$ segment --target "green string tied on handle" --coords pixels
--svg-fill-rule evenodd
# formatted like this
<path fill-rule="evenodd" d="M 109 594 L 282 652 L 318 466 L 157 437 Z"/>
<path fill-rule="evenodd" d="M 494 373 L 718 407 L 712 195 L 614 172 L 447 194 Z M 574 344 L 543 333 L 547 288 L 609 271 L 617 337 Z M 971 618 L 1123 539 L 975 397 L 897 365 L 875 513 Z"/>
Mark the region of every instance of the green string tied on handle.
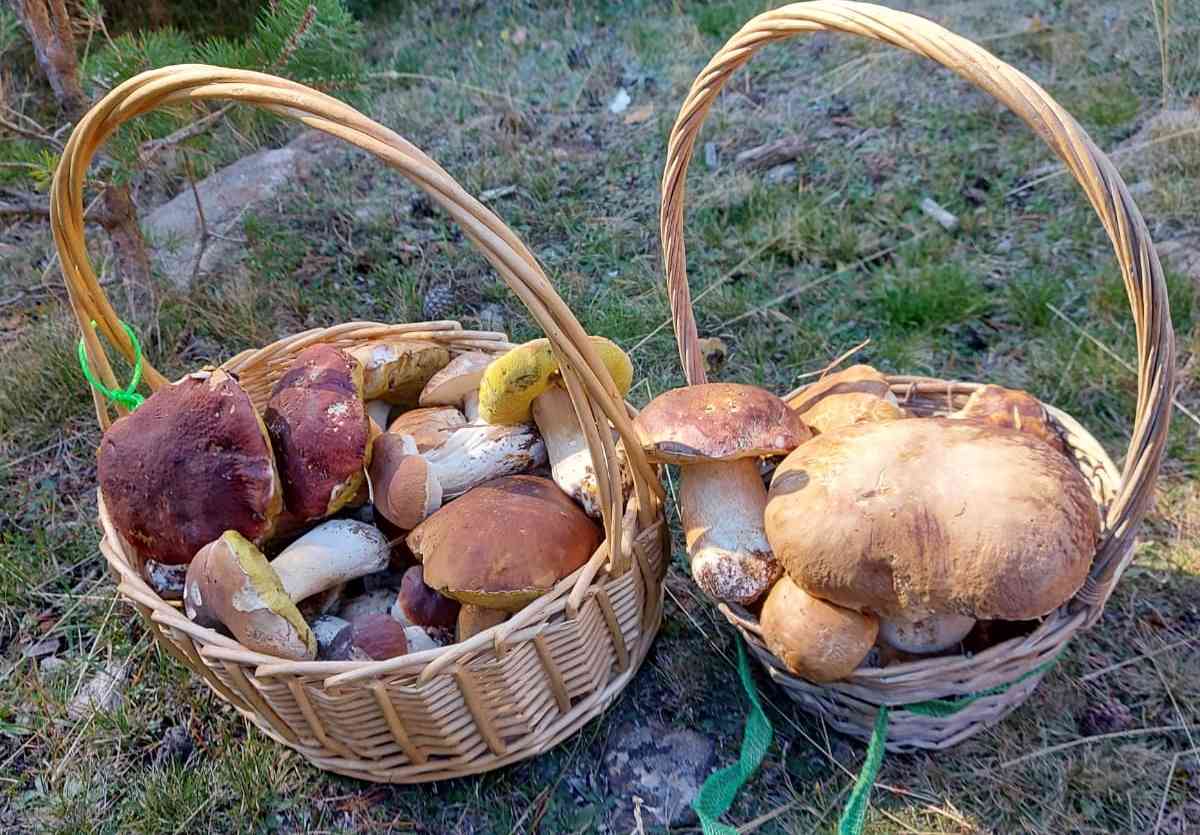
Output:
<path fill-rule="evenodd" d="M 773 728 L 762 707 L 752 676 L 744 641 L 739 634 L 737 640 L 739 676 L 744 690 L 751 704 L 751 709 L 745 726 L 742 745 L 738 762 L 714 773 L 706 780 L 693 804 L 693 808 L 699 818 L 704 835 L 736 835 L 737 830 L 717 820 L 731 807 L 741 788 L 759 768 L 773 739 Z"/>
<path fill-rule="evenodd" d="M 132 377 L 128 385 L 121 389 L 114 389 L 102 384 L 90 369 L 84 338 L 79 339 L 77 350 L 80 367 L 86 381 L 106 398 L 132 411 L 146 401 L 136 390 L 141 380 L 143 363 L 141 345 L 131 327 L 121 320 L 120 324 L 126 333 L 135 351 Z M 90 324 L 94 330 L 97 326 L 97 322 L 93 319 Z"/>

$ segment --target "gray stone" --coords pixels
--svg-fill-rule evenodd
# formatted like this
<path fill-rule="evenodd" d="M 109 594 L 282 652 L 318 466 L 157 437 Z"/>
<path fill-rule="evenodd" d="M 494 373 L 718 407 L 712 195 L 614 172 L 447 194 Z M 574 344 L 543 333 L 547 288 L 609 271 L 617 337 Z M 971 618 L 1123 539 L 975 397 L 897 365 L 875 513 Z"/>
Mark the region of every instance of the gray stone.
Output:
<path fill-rule="evenodd" d="M 34 642 L 23 648 L 21 654 L 23 658 L 39 658 L 52 655 L 58 651 L 60 644 L 60 639 L 57 637 L 51 637 Z"/>
<path fill-rule="evenodd" d="M 92 712 L 110 712 L 116 709 L 122 704 L 129 671 L 125 663 L 111 660 L 108 665 L 98 672 L 81 687 L 69 704 L 68 712 L 71 717 L 78 720 L 88 717 Z"/>
<path fill-rule="evenodd" d="M 259 151 L 239 160 L 196 183 L 195 195 L 190 187 L 148 214 L 142 224 L 152 246 L 155 265 L 176 287 L 186 288 L 194 276 L 226 269 L 239 261 L 245 249 L 242 239 L 241 221 L 247 211 L 272 202 L 290 183 L 308 176 L 318 164 L 339 150 L 337 140 L 315 131 L 307 131 L 283 148 Z M 210 237 L 201 257 L 202 226 L 196 204 L 198 195 Z"/>
<path fill-rule="evenodd" d="M 1200 284 L 1200 241 L 1183 239 L 1162 241 L 1156 245 L 1156 250 L 1163 265 L 1169 269 L 1191 278 L 1193 282 Z"/>
<path fill-rule="evenodd" d="M 644 826 L 684 826 L 696 821 L 691 805 L 714 766 L 715 747 L 713 741 L 691 730 L 676 729 L 654 721 L 644 724 L 625 723 L 611 739 L 605 762 L 609 794 L 617 803 L 611 823 L 613 833 L 627 833 L 636 829 L 639 817 Z"/>
<path fill-rule="evenodd" d="M 798 175 L 797 167 L 795 163 L 785 163 L 770 168 L 766 173 L 766 180 L 773 185 L 778 185 L 798 181 Z"/>
<path fill-rule="evenodd" d="M 46 679 L 53 679 L 65 673 L 67 666 L 67 662 L 63 659 L 56 656 L 48 656 L 41 659 L 39 663 L 39 670 L 42 677 Z"/>

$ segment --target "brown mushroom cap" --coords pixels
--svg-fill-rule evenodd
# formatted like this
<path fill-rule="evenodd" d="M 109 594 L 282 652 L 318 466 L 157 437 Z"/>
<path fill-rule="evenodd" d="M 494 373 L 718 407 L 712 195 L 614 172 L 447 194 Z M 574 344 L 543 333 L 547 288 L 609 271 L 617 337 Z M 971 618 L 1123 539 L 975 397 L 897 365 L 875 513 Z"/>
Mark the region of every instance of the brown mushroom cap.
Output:
<path fill-rule="evenodd" d="M 274 386 L 264 417 L 278 459 L 287 510 L 301 519 L 316 519 L 332 514 L 354 498 L 362 483 L 370 449 L 370 426 L 362 396 L 362 369 L 352 357 L 332 345 L 317 344 L 300 351 L 289 369 Z"/>
<path fill-rule="evenodd" d="M 189 563 L 200 549 L 232 529 L 255 541 L 268 536 L 282 507 L 283 492 L 267 432 L 250 399 L 233 377 L 221 370 L 196 372 L 154 393 L 137 410 L 115 422 L 103 435 L 97 455 L 98 480 L 108 513 L 117 531 L 144 557 L 167 565 Z"/>
<path fill-rule="evenodd" d="M 1043 404 L 1036 398 L 1026 392 L 989 384 L 974 391 L 960 410 L 952 415 L 953 418 L 981 420 L 999 426 L 1007 427 L 1031 434 L 1046 442 L 1059 452 L 1065 452 L 1064 441 L 1051 421 Z"/>
<path fill-rule="evenodd" d="M 441 486 L 426 460 L 416 453 L 416 446 L 410 436 L 387 433 L 380 437 L 374 444 L 369 471 L 374 500 L 374 510 L 403 530 L 411 530 L 441 506 L 443 497 Z"/>
<path fill-rule="evenodd" d="M 450 358 L 448 348 L 433 342 L 422 340 L 388 339 L 360 345 L 350 349 L 350 354 L 363 366 L 363 395 L 366 400 L 381 399 L 397 405 L 411 407 L 416 405 L 421 391 L 433 375 L 447 365 Z"/>
<path fill-rule="evenodd" d="M 385 614 L 365 614 L 350 621 L 352 632 L 352 655 L 363 655 L 372 660 L 382 660 L 405 655 L 408 651 L 408 643 L 405 627 Z"/>
<path fill-rule="evenodd" d="M 655 461 L 685 465 L 689 463 L 787 454 L 810 437 L 811 433 L 796 413 L 774 394 L 754 386 L 729 383 L 712 383 L 670 390 L 656 397 L 635 419 L 635 427 L 648 456 Z"/>
<path fill-rule="evenodd" d="M 447 365 L 432 376 L 421 391 L 419 402 L 421 406 L 433 406 L 438 405 L 459 406 L 470 393 L 478 389 L 485 371 L 495 356 L 481 352 L 465 352 L 453 358 Z"/>
<path fill-rule="evenodd" d="M 767 539 L 790 577 L 811 594 L 845 607 L 914 621 L 932 614 L 953 613 L 978 618 L 1029 619 L 1044 615 L 1070 598 L 1086 579 L 1101 522 L 1087 482 L 1071 462 L 1034 436 L 978 422 L 928 418 L 856 425 L 823 434 L 801 446 L 780 464 L 773 478 L 765 518 Z"/>
<path fill-rule="evenodd" d="M 875 642 L 880 623 L 874 615 L 861 613 L 834 605 L 812 596 L 785 576 L 772 587 L 764 602 L 760 618 L 760 625 L 767 647 L 794 673 L 815 682 L 828 682 L 846 677 L 859 666 Z"/>
<path fill-rule="evenodd" d="M 468 424 L 466 418 L 458 409 L 451 406 L 436 406 L 411 410 L 400 415 L 387 427 L 388 434 L 410 435 L 416 443 L 418 451 L 422 453 L 440 446 L 448 440 L 455 430 Z"/>
<path fill-rule="evenodd" d="M 454 629 L 461 605 L 459 602 L 440 594 L 424 582 L 422 565 L 413 565 L 404 573 L 397 599 L 398 607 L 406 620 L 413 625 L 443 629 Z"/>
<path fill-rule="evenodd" d="M 424 582 L 434 589 L 461 602 L 515 612 L 587 562 L 601 542 L 602 533 L 592 520 L 548 478 L 520 475 L 499 478 L 477 486 L 433 514 L 409 534 L 407 543 L 424 565 Z"/>
<path fill-rule="evenodd" d="M 804 423 L 816 433 L 824 433 L 840 427 L 857 423 L 900 419 L 905 415 L 898 405 L 885 377 L 871 366 L 859 364 L 829 375 L 812 384 L 787 402 L 798 413 Z"/>

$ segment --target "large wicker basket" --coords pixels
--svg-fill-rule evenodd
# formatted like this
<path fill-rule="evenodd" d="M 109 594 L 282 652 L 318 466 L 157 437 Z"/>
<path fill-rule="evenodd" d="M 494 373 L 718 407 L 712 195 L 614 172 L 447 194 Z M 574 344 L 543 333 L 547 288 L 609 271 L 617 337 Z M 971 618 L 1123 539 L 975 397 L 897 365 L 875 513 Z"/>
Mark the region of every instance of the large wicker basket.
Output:
<path fill-rule="evenodd" d="M 115 382 L 97 333 L 132 361 L 134 349 L 97 281 L 85 251 L 82 196 L 87 167 L 98 147 L 124 122 L 158 107 L 221 99 L 251 103 L 333 135 L 370 152 L 420 187 L 460 225 L 545 331 L 561 363 L 564 378 L 588 439 L 600 490 L 606 539 L 587 564 L 509 620 L 460 644 L 379 662 L 292 662 L 251 652 L 233 640 L 189 621 L 177 607 L 159 598 L 142 578 L 138 558 L 116 533 L 101 499 L 102 552 L 119 579 L 119 593 L 139 610 L 160 646 L 199 675 L 218 694 L 272 738 L 292 748 L 320 768 L 371 781 L 413 783 L 483 772 L 545 752 L 606 709 L 626 686 L 645 657 L 661 620 L 665 533 L 658 480 L 633 438 L 631 415 L 579 323 L 557 295 L 533 255 L 501 221 L 412 144 L 335 99 L 297 83 L 258 73 L 195 65 L 170 67 L 145 73 L 117 87 L 85 115 L 71 135 L 54 180 L 51 205 L 52 223 L 64 275 L 93 370 L 110 387 Z M 358 322 L 307 331 L 226 361 L 260 409 L 292 356 L 315 341 L 345 346 L 398 334 L 441 342 L 453 351 L 478 350 L 499 353 L 510 347 L 503 334 L 463 330 L 458 323 L 446 321 L 399 325 Z M 625 439 L 634 485 L 633 496 L 624 496 L 610 425 Z M 112 422 L 108 404 L 93 391 L 98 419 L 103 428 Z M 148 363 L 143 376 L 152 390 L 169 382 Z"/>
<path fill-rule="evenodd" d="M 1045 140 L 1079 181 L 1110 237 L 1125 281 L 1137 334 L 1139 379 L 1134 426 L 1123 472 L 1119 472 L 1096 440 L 1067 414 L 1048 406 L 1103 510 L 1104 528 L 1088 579 L 1077 596 L 1043 619 L 1031 633 L 999 643 L 977 654 L 940 657 L 878 668 L 864 667 L 842 681 L 822 686 L 792 675 L 764 645 L 754 614 L 739 606 L 721 606 L 770 674 L 794 699 L 844 733 L 870 739 L 880 706 L 890 707 L 889 750 L 948 747 L 1001 720 L 1029 696 L 1047 667 L 1077 631 L 1094 624 L 1132 555 L 1136 531 L 1150 502 L 1168 431 L 1174 363 L 1173 337 L 1162 271 L 1143 220 L 1116 169 L 1072 117 L 1060 108 L 1036 83 L 976 45 L 923 18 L 874 5 L 837 0 L 789 5 L 753 18 L 718 51 L 692 85 L 671 133 L 663 182 L 660 221 L 665 270 L 679 352 L 690 385 L 707 381 L 688 287 L 683 232 L 683 205 L 687 169 L 705 116 L 725 82 L 760 46 L 799 34 L 830 30 L 850 33 L 898 46 L 943 64 L 1007 105 Z M 892 390 L 907 407 L 924 415 L 957 409 L 978 384 L 892 376 Z M 905 705 L 983 693 L 982 698 L 959 700 L 963 707 L 955 712 L 904 710 Z"/>

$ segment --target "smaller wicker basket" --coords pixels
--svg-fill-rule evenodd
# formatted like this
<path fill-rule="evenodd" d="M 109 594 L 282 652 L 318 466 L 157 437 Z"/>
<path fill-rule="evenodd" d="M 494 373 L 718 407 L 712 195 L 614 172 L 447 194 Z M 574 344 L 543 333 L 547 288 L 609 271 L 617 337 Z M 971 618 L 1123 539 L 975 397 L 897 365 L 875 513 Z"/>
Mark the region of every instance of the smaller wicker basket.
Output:
<path fill-rule="evenodd" d="M 83 189 L 88 165 L 101 144 L 124 122 L 159 107 L 221 99 L 251 103 L 340 138 L 377 156 L 424 191 L 455 220 L 526 306 L 550 339 L 589 443 L 598 482 L 606 538 L 588 563 L 506 622 L 459 644 L 379 662 L 292 662 L 252 652 L 230 638 L 192 623 L 177 607 L 160 599 L 142 578 L 140 560 L 115 531 L 101 498 L 102 553 L 119 580 L 119 593 L 141 613 L 157 642 L 270 737 L 292 748 L 320 768 L 375 782 L 414 783 L 484 772 L 545 752 L 601 713 L 618 697 L 645 657 L 661 620 L 667 538 L 661 510 L 662 490 L 632 431 L 632 414 L 578 322 L 553 289 L 534 256 L 497 217 L 412 144 L 328 95 L 270 75 L 190 64 L 150 71 L 121 84 L 90 110 L 74 129 L 55 175 L 51 199 L 51 221 L 65 279 L 91 367 L 105 386 L 117 385 L 97 333 L 132 362 L 135 354 L 87 259 L 83 230 Z M 439 341 L 454 353 L 471 349 L 500 354 L 511 347 L 502 333 L 465 331 L 454 321 L 398 325 L 358 322 L 311 330 L 235 356 L 226 363 L 260 409 L 291 358 L 308 345 L 324 341 L 343 347 L 397 335 Z M 634 487 L 632 496 L 624 495 L 610 423 L 625 441 Z M 107 403 L 93 390 L 98 422 L 105 429 L 113 420 Z M 147 362 L 143 378 L 155 391 L 169 382 Z"/>
<path fill-rule="evenodd" d="M 689 385 L 707 381 L 688 287 L 683 229 L 683 206 L 687 169 L 706 114 L 729 77 L 763 45 L 795 35 L 829 30 L 863 36 L 909 50 L 946 66 L 1008 106 L 1045 140 L 1079 181 L 1111 239 L 1125 281 L 1137 335 L 1139 375 L 1135 418 L 1123 472 L 1119 472 L 1096 440 L 1067 414 L 1047 406 L 1101 507 L 1105 524 L 1087 582 L 1074 598 L 1044 618 L 1031 633 L 996 644 L 975 655 L 932 658 L 880 668 L 861 668 L 845 680 L 822 686 L 792 675 L 763 643 L 755 616 L 743 607 L 722 605 L 720 610 L 738 628 L 769 673 L 798 702 L 849 735 L 870 739 L 881 705 L 889 708 L 888 750 L 945 749 L 1002 719 L 1030 695 L 1047 667 L 1077 631 L 1094 624 L 1132 556 L 1135 534 L 1151 499 L 1168 432 L 1174 364 L 1174 344 L 1163 274 L 1144 222 L 1115 167 L 1074 120 L 1034 82 L 977 45 L 921 17 L 875 5 L 841 0 L 821 0 L 785 6 L 750 19 L 714 56 L 692 85 L 670 135 L 662 189 L 660 228 L 667 284 L 679 352 Z M 979 384 L 891 376 L 892 390 L 906 407 L 923 415 L 956 410 Z M 985 693 L 947 716 L 907 710 L 903 706 Z"/>

